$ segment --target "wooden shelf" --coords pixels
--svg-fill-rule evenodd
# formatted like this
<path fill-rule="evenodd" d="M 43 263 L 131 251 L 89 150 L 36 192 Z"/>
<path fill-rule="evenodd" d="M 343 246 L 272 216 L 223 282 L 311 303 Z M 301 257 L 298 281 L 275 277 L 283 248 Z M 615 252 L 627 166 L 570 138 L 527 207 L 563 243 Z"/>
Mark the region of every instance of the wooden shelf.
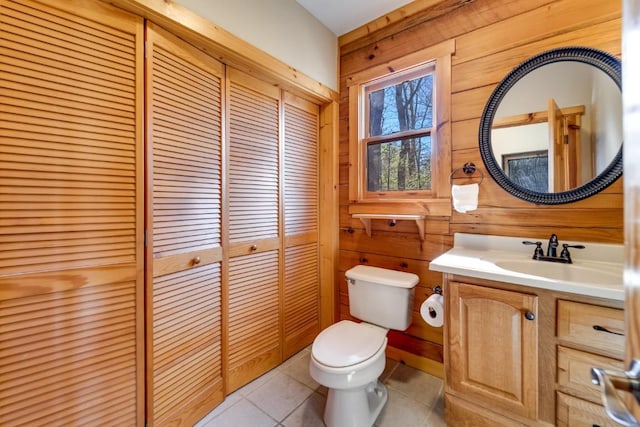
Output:
<path fill-rule="evenodd" d="M 425 225 L 424 220 L 426 216 L 425 215 L 403 214 L 377 214 L 356 213 L 352 214 L 352 218 L 359 218 L 365 228 L 366 233 L 370 238 L 372 234 L 371 227 L 371 219 L 401 220 L 412 220 L 416 222 L 421 240 L 424 241 L 425 232 L 424 231 Z"/>

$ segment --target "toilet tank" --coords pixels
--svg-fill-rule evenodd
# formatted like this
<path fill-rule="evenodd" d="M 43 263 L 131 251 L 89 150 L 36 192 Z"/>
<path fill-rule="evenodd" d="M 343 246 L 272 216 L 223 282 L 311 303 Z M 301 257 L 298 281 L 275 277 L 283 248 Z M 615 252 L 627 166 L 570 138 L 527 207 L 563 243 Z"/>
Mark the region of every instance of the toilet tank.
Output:
<path fill-rule="evenodd" d="M 419 279 L 416 274 L 369 266 L 359 265 L 350 269 L 345 273 L 348 284 L 350 314 L 363 321 L 391 329 L 400 330 L 405 330 L 411 325 L 414 294 L 414 289 Z"/>

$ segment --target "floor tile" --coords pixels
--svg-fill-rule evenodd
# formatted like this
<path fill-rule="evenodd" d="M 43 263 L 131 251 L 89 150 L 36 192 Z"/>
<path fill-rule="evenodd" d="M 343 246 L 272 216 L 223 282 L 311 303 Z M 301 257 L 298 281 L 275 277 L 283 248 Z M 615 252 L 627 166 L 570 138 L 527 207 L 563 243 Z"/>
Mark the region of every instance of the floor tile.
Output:
<path fill-rule="evenodd" d="M 431 412 L 427 420 L 426 427 L 446 427 L 446 424 L 444 420 L 444 397 L 442 393 L 441 393 L 436 400 L 431 410 Z"/>
<path fill-rule="evenodd" d="M 324 427 L 323 417 L 326 400 L 326 397 L 318 393 L 312 393 L 301 405 L 296 408 L 294 412 L 285 419 L 281 424 L 285 427 Z"/>
<path fill-rule="evenodd" d="M 425 427 L 429 415 L 431 411 L 429 407 L 416 401 L 393 389 L 388 388 L 389 397 L 387 402 L 381 413 L 375 422 L 375 426 L 380 427 L 396 427 L 400 426 L 409 427 Z"/>
<path fill-rule="evenodd" d="M 310 377 L 308 365 L 310 358 L 310 348 L 307 347 L 274 369 L 226 397 L 225 401 L 199 422 L 195 427 L 324 427 L 323 416 L 328 388 L 319 385 Z M 389 394 L 389 400 L 376 422 L 376 427 L 444 427 L 443 380 L 409 367 L 395 360 L 387 359 L 385 369 L 380 377 L 387 387 Z"/>
<path fill-rule="evenodd" d="M 313 393 L 312 389 L 299 382 L 287 375 L 275 370 L 268 380 L 246 396 L 252 402 L 258 407 L 276 420 L 282 420 Z"/>
<path fill-rule="evenodd" d="M 233 393 L 225 397 L 225 400 L 221 403 L 202 419 L 193 426 L 196 427 L 205 427 L 211 425 L 210 421 L 235 404 L 244 398 L 238 393 Z"/>
<path fill-rule="evenodd" d="M 235 391 L 243 396 L 247 396 L 267 382 L 277 373 L 277 369 L 272 369 L 256 379 Z"/>
<path fill-rule="evenodd" d="M 433 406 L 443 389 L 443 380 L 400 363 L 385 382 L 388 388 L 393 388 L 406 396 L 419 402 L 429 407 Z"/>
<path fill-rule="evenodd" d="M 273 427 L 278 425 L 278 422 L 273 419 L 259 409 L 246 399 L 242 398 L 238 402 L 233 405 L 216 417 L 209 420 L 205 427 Z"/>
<path fill-rule="evenodd" d="M 291 377 L 314 390 L 315 390 L 320 386 L 311 376 L 309 370 L 309 366 L 311 354 L 310 350 L 305 349 L 290 358 L 277 368 L 281 372 Z"/>

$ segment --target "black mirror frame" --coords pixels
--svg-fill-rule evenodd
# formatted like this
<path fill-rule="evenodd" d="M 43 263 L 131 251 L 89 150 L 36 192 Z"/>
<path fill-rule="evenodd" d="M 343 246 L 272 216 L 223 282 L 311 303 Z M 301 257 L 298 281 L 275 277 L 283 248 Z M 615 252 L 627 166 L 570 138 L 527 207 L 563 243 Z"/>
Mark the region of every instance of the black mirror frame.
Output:
<path fill-rule="evenodd" d="M 495 158 L 491 145 L 491 130 L 496 111 L 500 103 L 507 93 L 519 80 L 532 71 L 547 64 L 563 61 L 572 61 L 585 63 L 596 67 L 604 72 L 613 79 L 619 89 L 622 90 L 621 63 L 619 59 L 608 53 L 597 49 L 582 47 L 564 47 L 546 51 L 527 60 L 512 70 L 498 85 L 490 96 L 482 114 L 479 130 L 479 146 L 482 159 L 488 172 L 502 188 L 512 195 L 526 201 L 537 204 L 548 205 L 571 203 L 591 196 L 601 191 L 615 182 L 623 174 L 622 147 L 607 168 L 592 180 L 581 186 L 571 190 L 555 193 L 543 193 L 530 190 L 514 183 L 507 177 Z"/>

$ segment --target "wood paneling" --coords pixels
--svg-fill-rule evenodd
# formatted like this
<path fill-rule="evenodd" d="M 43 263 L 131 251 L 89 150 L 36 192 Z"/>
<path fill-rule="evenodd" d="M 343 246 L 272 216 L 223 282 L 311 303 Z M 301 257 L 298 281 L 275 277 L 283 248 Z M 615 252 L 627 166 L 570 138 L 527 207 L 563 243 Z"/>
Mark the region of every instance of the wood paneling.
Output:
<path fill-rule="evenodd" d="M 148 219 L 149 223 L 147 285 L 147 422 L 151 425 L 193 425 L 223 399 L 222 361 L 221 250 L 222 99 L 224 68 L 220 63 L 154 25 L 149 23 L 147 30 L 147 168 L 150 184 L 147 194 Z"/>
<path fill-rule="evenodd" d="M 142 20 L 102 3 L 4 1 L 0 1 L 0 280 L 0 424 L 5 425 L 131 425 L 142 424 L 144 414 L 142 302 L 142 109 Z"/>
<path fill-rule="evenodd" d="M 429 261 L 451 247 L 453 232 L 522 236 L 543 239 L 556 232 L 561 240 L 592 241 L 621 243 L 623 239 L 622 213 L 623 209 L 622 179 L 598 195 L 572 204 L 555 206 L 537 206 L 515 198 L 500 188 L 485 172 L 478 146 L 478 125 L 484 106 L 498 82 L 522 60 L 551 48 L 573 45 L 587 46 L 606 50 L 615 55 L 621 53 L 621 2 L 562 0 L 489 0 L 470 2 L 445 2 L 416 4 L 393 13 L 387 22 L 376 21 L 342 38 L 340 80 L 340 156 L 339 160 L 340 208 L 340 265 L 350 264 L 362 258 L 369 259 L 369 264 L 413 272 L 420 276 L 422 285 L 432 285 L 423 282 Z M 414 228 L 402 223 L 392 229 L 383 221 L 373 220 L 371 237 L 366 236 L 359 222 L 349 216 L 360 207 L 349 203 L 349 140 L 349 77 L 386 64 L 422 49 L 453 40 L 455 44 L 451 74 L 452 99 L 451 104 L 451 163 L 445 166 L 450 172 L 468 162 L 474 162 L 485 175 L 480 191 L 478 210 L 462 214 L 451 210 L 445 215 L 435 215 L 425 207 L 421 207 L 427 215 L 425 243 L 420 241 Z M 413 326 L 409 331 L 394 338 L 393 345 L 416 350 L 415 340 L 425 340 L 412 334 L 422 330 Z M 338 269 L 336 279 L 338 283 L 343 279 L 343 270 Z M 435 221 L 445 222 L 445 226 L 429 227 Z M 348 304 L 347 296 L 343 292 L 340 304 Z M 398 203 L 395 210 L 402 214 L 405 207 Z M 459 185 L 466 182 L 462 179 L 453 181 Z M 413 12 L 404 17 L 402 12 Z"/>

